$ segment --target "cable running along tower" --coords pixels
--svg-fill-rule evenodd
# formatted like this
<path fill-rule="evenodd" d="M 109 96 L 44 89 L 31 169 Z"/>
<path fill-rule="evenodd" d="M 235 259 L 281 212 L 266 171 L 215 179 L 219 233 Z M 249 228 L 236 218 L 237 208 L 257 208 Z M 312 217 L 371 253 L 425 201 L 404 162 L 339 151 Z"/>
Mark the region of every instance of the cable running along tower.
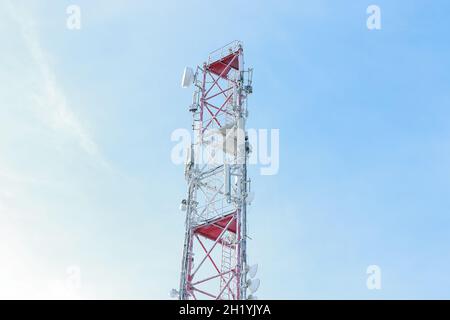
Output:
<path fill-rule="evenodd" d="M 250 201 L 250 181 L 247 175 L 247 162 L 250 150 L 245 125 L 248 114 L 247 107 L 247 98 L 252 92 L 252 69 L 244 69 L 244 52 L 241 42 L 235 41 L 209 54 L 208 61 L 195 69 L 185 68 L 182 81 L 182 87 L 194 86 L 193 101 L 188 110 L 193 114 L 193 127 L 194 138 L 188 153 L 185 170 L 185 177 L 188 185 L 187 198 L 181 201 L 180 209 L 186 212 L 186 226 L 179 291 L 173 289 L 171 295 L 180 299 L 220 299 L 231 300 L 254 299 L 253 293 L 259 288 L 259 280 L 254 278 L 258 265 L 251 266 L 247 265 L 247 205 Z"/>

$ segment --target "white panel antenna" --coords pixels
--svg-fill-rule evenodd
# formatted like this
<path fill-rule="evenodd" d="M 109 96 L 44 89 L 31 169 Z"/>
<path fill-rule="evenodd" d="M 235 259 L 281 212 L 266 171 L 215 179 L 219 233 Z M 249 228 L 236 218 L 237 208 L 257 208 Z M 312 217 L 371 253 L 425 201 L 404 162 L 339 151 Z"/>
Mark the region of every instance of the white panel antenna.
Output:
<path fill-rule="evenodd" d="M 189 67 L 185 67 L 183 74 L 181 86 L 183 87 L 181 88 L 188 88 L 194 81 L 194 74 L 193 69 Z"/>

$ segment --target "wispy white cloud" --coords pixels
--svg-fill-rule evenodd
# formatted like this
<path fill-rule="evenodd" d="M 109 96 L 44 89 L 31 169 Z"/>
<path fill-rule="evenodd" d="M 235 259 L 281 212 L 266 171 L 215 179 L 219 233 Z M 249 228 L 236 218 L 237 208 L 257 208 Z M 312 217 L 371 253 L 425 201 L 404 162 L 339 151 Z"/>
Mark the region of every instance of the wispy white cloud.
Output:
<path fill-rule="evenodd" d="M 18 24 L 26 46 L 39 74 L 41 81 L 41 87 L 39 91 L 30 93 L 35 104 L 34 108 L 41 119 L 55 130 L 59 130 L 75 138 L 82 149 L 90 155 L 95 157 L 106 165 L 106 163 L 100 153 L 97 145 L 85 128 L 79 118 L 74 112 L 70 106 L 64 91 L 58 84 L 56 75 L 49 62 L 48 55 L 41 44 L 40 37 L 36 24 L 32 16 L 26 9 L 15 4 L 11 1 L 7 1 L 5 5 L 14 20 Z"/>
<path fill-rule="evenodd" d="M 59 218 L 61 205 L 60 194 L 69 194 L 77 199 L 83 198 L 84 190 L 73 185 L 92 184 L 89 180 L 93 173 L 103 177 L 110 177 L 111 167 L 102 155 L 97 144 L 89 133 L 57 79 L 57 73 L 51 63 L 51 58 L 43 46 L 39 29 L 32 11 L 24 3 L 5 0 L 0 3 L 0 12 L 5 26 L 9 36 L 15 40 L 13 46 L 3 45 L 3 56 L 7 62 L 12 62 L 10 66 L 2 65 L 6 71 L 1 76 L 2 80 L 10 80 L 2 83 L 0 94 L 0 299 L 19 298 L 30 299 L 67 298 L 71 299 L 78 298 L 82 293 L 72 292 L 66 286 L 67 276 L 65 262 L 49 260 L 48 247 L 52 248 L 69 261 L 74 260 L 76 264 L 78 255 L 65 251 L 64 247 L 75 241 L 67 233 L 59 232 L 61 225 Z M 95 297 L 95 290 L 85 286 L 82 292 L 83 296 Z M 67 168 L 78 168 L 75 175 Z M 78 208 L 75 200 L 70 206 Z M 87 204 L 81 211 L 89 209 Z M 95 166 L 85 166 L 86 162 Z"/>

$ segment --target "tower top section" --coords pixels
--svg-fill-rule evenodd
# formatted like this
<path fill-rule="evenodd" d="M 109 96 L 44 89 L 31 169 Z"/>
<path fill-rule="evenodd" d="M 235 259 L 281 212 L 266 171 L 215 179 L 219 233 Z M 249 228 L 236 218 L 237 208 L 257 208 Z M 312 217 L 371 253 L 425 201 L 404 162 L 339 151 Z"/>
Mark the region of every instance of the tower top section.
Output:
<path fill-rule="evenodd" d="M 213 69 L 210 70 L 217 74 L 219 73 L 212 71 L 219 66 L 226 66 L 233 58 L 235 56 L 239 54 L 243 47 L 241 41 L 235 40 L 222 47 L 211 52 L 205 65 L 211 66 Z M 235 69 L 235 70 L 239 70 L 239 59 L 236 59 L 233 63 L 231 67 Z M 220 68 L 217 70 L 221 70 Z"/>

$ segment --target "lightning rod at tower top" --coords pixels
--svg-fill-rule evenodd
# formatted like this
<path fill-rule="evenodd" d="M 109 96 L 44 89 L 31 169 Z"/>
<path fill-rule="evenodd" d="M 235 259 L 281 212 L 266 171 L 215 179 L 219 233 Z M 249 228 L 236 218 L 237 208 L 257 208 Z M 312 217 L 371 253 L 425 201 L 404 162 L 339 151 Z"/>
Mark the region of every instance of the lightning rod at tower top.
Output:
<path fill-rule="evenodd" d="M 234 41 L 208 54 L 208 60 L 194 69 L 187 67 L 183 72 L 182 87 L 187 88 L 194 85 L 193 99 L 188 111 L 192 113 L 193 142 L 190 146 L 185 165 L 185 176 L 187 183 L 187 197 L 181 201 L 180 209 L 186 213 L 185 224 L 185 233 L 179 290 L 172 289 L 171 297 L 186 300 L 206 299 L 225 300 L 235 300 L 256 299 L 255 293 L 258 289 L 260 281 L 255 278 L 258 265 L 250 265 L 247 260 L 247 206 L 250 200 L 251 181 L 247 175 L 247 165 L 250 149 L 246 127 L 248 113 L 247 98 L 252 92 L 252 79 L 253 69 L 245 69 L 243 44 L 239 41 Z"/>

